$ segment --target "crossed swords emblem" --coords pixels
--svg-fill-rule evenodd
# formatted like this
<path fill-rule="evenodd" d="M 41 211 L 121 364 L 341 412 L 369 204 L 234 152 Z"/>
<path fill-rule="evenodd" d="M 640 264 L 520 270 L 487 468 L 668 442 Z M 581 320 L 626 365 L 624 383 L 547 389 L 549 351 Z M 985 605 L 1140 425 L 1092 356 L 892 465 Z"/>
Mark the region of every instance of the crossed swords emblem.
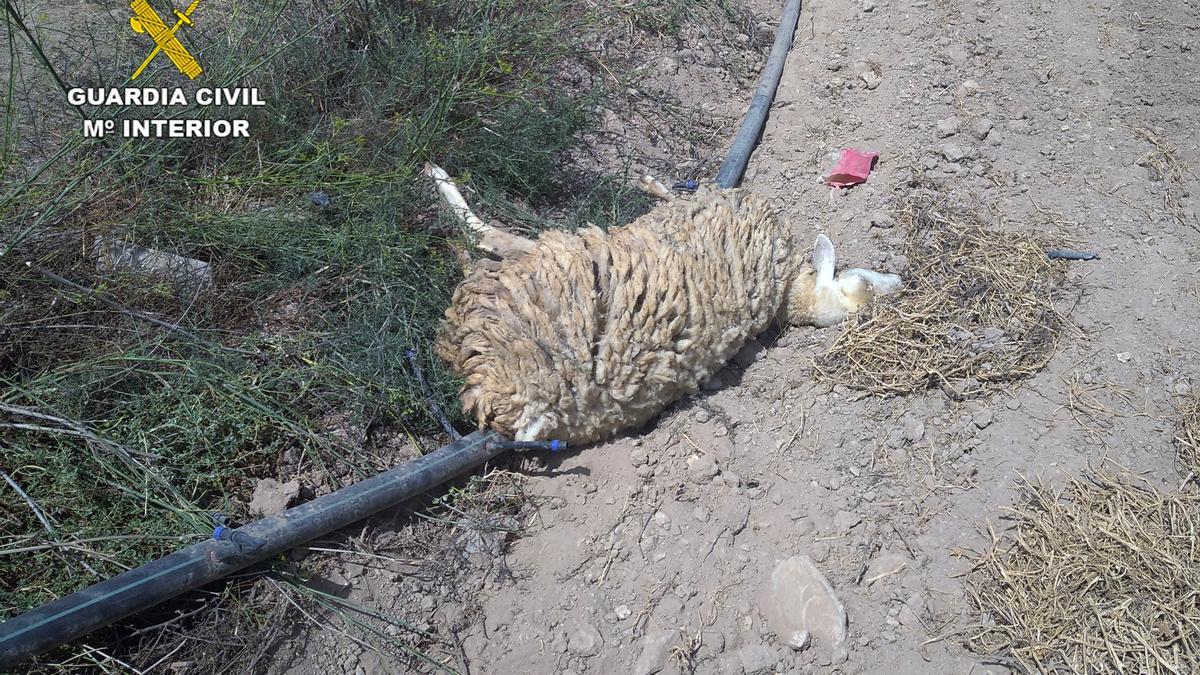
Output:
<path fill-rule="evenodd" d="M 144 0 L 132 0 L 130 5 L 136 16 L 130 18 L 131 28 L 138 33 L 147 33 L 154 41 L 156 46 L 132 75 L 131 80 L 136 79 L 160 51 L 165 52 L 171 61 L 181 73 L 193 80 L 202 73 L 202 68 L 174 34 L 184 25 L 193 25 L 190 17 L 201 0 L 193 0 L 186 10 L 181 12 L 177 9 L 172 10 L 179 21 L 169 28 L 152 7 Z"/>

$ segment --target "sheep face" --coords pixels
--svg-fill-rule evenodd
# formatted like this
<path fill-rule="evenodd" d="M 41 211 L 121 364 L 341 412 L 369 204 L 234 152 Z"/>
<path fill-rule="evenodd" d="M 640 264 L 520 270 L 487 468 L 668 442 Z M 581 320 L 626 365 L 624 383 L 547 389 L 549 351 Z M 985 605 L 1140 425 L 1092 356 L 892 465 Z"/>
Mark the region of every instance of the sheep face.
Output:
<path fill-rule="evenodd" d="M 833 243 L 823 234 L 817 237 L 813 255 L 813 266 L 800 268 L 790 286 L 783 310 L 785 320 L 791 325 L 813 325 L 819 327 L 831 326 L 841 322 L 877 296 L 892 293 L 901 287 L 902 279 L 896 274 L 884 274 L 865 269 L 853 268 L 836 274 L 836 257 Z"/>

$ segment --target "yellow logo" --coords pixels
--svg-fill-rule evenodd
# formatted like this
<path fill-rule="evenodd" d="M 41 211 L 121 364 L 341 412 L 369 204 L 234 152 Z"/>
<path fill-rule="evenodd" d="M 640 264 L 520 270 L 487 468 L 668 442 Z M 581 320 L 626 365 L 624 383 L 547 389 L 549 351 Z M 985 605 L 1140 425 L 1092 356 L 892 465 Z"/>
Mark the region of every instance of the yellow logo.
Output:
<path fill-rule="evenodd" d="M 201 0 L 193 0 L 185 11 L 173 10 L 179 20 L 169 29 L 153 8 L 144 0 L 133 0 L 130 5 L 136 16 L 130 18 L 131 27 L 135 33 L 147 33 L 153 40 L 156 46 L 130 78 L 136 79 L 160 51 L 164 52 L 180 72 L 191 79 L 195 79 L 202 71 L 201 66 L 174 34 L 185 24 L 192 25 L 190 17 Z"/>

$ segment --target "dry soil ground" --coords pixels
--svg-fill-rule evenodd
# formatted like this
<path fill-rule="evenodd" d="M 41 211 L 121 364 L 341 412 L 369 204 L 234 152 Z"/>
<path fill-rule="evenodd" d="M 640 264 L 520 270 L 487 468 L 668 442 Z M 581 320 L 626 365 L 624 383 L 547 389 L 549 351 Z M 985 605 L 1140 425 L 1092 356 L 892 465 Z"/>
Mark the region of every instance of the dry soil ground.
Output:
<path fill-rule="evenodd" d="M 648 428 L 602 445 L 548 458 L 530 486 L 542 498 L 527 536 L 510 543 L 502 558 L 511 574 L 473 573 L 482 615 L 427 595 L 429 620 L 454 625 L 470 673 L 781 672 L 914 673 L 1007 672 L 963 648 L 963 629 L 978 621 L 959 579 L 969 564 L 960 551 L 984 548 L 1023 476 L 1056 484 L 1091 467 L 1126 466 L 1158 485 L 1178 484 L 1167 419 L 1174 397 L 1196 382 L 1200 228 L 1196 198 L 1200 110 L 1200 8 L 1195 3 L 891 0 L 806 3 L 771 117 L 744 184 L 776 200 L 804 242 L 829 232 L 844 263 L 902 272 L 901 228 L 874 228 L 924 174 L 953 200 L 1006 228 L 1060 230 L 1101 259 L 1072 263 L 1062 305 L 1071 323 L 1047 368 L 1004 394 L 960 404 L 937 392 L 880 400 L 812 380 L 811 359 L 825 349 L 837 330 L 791 329 L 751 344 L 704 392 L 674 407 Z M 763 620 L 760 593 L 780 559 L 809 555 L 827 577 L 849 613 L 849 659 L 839 665 L 821 645 L 799 653 L 784 646 Z M 648 45 L 651 83 L 720 114 L 740 116 L 750 88 L 720 76 L 703 36 L 690 35 L 683 45 Z M 286 672 L 379 671 L 389 666 L 334 636 L 313 640 L 300 658 L 276 661 Z M 817 180 L 830 152 L 845 146 L 878 150 L 882 159 L 867 184 L 833 197 Z M 345 579 L 359 599 L 387 607 L 416 597 L 396 590 L 388 572 L 354 564 Z M 719 474 L 688 472 L 688 458 L 714 458 Z M 621 145 L 626 124 L 613 114 L 605 142 Z M 777 17 L 781 7 L 760 2 L 754 9 L 761 19 Z"/>

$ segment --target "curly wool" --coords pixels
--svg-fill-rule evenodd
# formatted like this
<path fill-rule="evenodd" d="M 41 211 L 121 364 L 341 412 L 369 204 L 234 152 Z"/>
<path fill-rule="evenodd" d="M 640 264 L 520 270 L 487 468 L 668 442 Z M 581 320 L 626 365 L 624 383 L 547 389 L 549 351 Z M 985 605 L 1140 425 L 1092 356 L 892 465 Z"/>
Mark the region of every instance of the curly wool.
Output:
<path fill-rule="evenodd" d="M 767 202 L 743 190 L 724 190 L 685 201 L 662 205 L 628 225 L 604 231 L 591 226 L 573 233 L 545 232 L 528 254 L 500 262 L 480 261 L 456 291 L 437 345 L 438 353 L 465 382 L 460 397 L 465 412 L 502 433 L 586 444 L 645 423 L 673 402 L 693 392 L 750 339 L 767 328 L 778 312 L 797 264 L 787 232 Z"/>

